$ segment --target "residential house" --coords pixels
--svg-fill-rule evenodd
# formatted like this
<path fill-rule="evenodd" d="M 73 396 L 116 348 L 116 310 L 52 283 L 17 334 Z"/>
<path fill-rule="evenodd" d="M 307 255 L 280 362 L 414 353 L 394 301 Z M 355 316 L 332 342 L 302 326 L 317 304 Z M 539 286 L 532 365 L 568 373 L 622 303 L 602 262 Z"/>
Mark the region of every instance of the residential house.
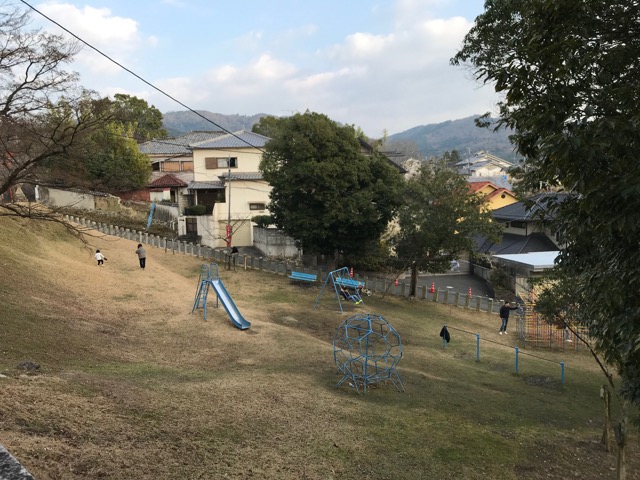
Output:
<path fill-rule="evenodd" d="M 496 185 L 488 181 L 484 181 L 482 182 L 470 182 L 469 186 L 472 192 L 477 194 L 483 197 L 485 209 L 492 211 L 517 202 L 518 200 L 512 191 L 506 188 L 496 186 Z"/>
<path fill-rule="evenodd" d="M 149 201 L 166 202 L 177 204 L 177 212 L 184 212 L 185 208 L 191 206 L 192 196 L 187 189 L 188 184 L 194 180 L 193 155 L 189 145 L 220 137 L 226 134 L 222 131 L 195 131 L 173 138 L 147 141 L 139 145 L 140 151 L 149 157 L 152 165 L 152 177 L 149 186 L 150 194 Z"/>
<path fill-rule="evenodd" d="M 553 267 L 554 261 L 563 245 L 561 240 L 551 226 L 551 222 L 554 218 L 553 211 L 548 207 L 551 200 L 560 202 L 569 197 L 567 193 L 548 192 L 538 194 L 528 198 L 525 202 L 519 201 L 492 211 L 493 220 L 502 223 L 505 227 L 501 241 L 493 243 L 482 237 L 476 239 L 477 251 L 490 255 L 493 264 L 504 269 L 508 274 L 510 283 L 509 287 L 514 293 L 523 298 L 534 299 L 535 295 L 531 288 L 529 279 L 540 275 L 545 271 Z"/>
<path fill-rule="evenodd" d="M 153 180 L 157 179 L 167 173 L 177 174 L 178 178 L 182 178 L 182 174 L 187 173 L 187 179 L 192 181 L 193 165 L 192 153 L 189 147 L 190 145 L 209 140 L 226 135 L 225 131 L 194 131 L 177 137 L 165 139 L 147 141 L 139 145 L 140 151 L 148 156 L 151 160 Z"/>
<path fill-rule="evenodd" d="M 530 280 L 543 275 L 548 270 L 554 267 L 555 261 L 559 254 L 559 250 L 552 250 L 517 254 L 494 255 L 495 261 L 504 268 L 507 273 L 510 282 L 509 287 L 512 292 L 519 297 L 528 299 L 528 301 L 533 301 L 537 295 L 532 287 Z"/>
<path fill-rule="evenodd" d="M 259 166 L 264 147 L 270 138 L 252 132 L 239 131 L 188 145 L 193 157 L 193 179 L 187 186 L 190 205 L 203 205 L 206 209 L 206 215 L 196 215 L 191 211 L 178 219 L 179 235 L 197 235 L 203 245 L 207 245 L 215 248 L 227 246 L 227 241 L 232 235 L 232 245 L 237 246 L 249 246 L 253 245 L 252 217 L 258 215 L 268 215 L 269 194 L 272 188 L 262 177 Z"/>
<path fill-rule="evenodd" d="M 469 177 L 493 177 L 508 176 L 508 172 L 513 164 L 485 151 L 481 151 L 455 164 L 457 171 L 462 175 Z"/>
<path fill-rule="evenodd" d="M 549 222 L 553 217 L 548 211 L 546 204 L 550 194 L 556 196 L 561 194 L 555 193 L 541 193 L 531 197 L 525 202 L 519 201 L 491 211 L 494 220 L 501 223 L 505 226 L 501 242 L 493 243 L 482 237 L 477 238 L 478 251 L 492 255 L 505 254 L 517 254 L 558 250 L 561 245 L 556 233 L 551 228 Z"/>
<path fill-rule="evenodd" d="M 180 195 L 188 186 L 188 182 L 184 181 L 173 174 L 165 174 L 154 180 L 148 185 L 150 192 L 150 201 L 155 202 L 166 202 L 178 204 Z"/>

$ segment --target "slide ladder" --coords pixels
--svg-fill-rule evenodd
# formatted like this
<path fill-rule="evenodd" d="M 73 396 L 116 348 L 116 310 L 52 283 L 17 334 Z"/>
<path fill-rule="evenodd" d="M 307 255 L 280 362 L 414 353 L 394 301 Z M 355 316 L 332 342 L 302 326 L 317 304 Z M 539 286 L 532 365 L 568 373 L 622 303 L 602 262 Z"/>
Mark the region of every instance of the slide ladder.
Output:
<path fill-rule="evenodd" d="M 241 314 L 219 277 L 217 264 L 211 263 L 210 265 L 202 264 L 201 271 L 198 282 L 198 285 L 191 314 L 197 309 L 203 309 L 204 319 L 206 321 L 207 307 L 207 301 L 209 289 L 213 288 L 216 294 L 216 303 L 215 308 L 221 302 L 233 325 L 240 329 L 244 330 L 250 328 L 250 323 Z"/>

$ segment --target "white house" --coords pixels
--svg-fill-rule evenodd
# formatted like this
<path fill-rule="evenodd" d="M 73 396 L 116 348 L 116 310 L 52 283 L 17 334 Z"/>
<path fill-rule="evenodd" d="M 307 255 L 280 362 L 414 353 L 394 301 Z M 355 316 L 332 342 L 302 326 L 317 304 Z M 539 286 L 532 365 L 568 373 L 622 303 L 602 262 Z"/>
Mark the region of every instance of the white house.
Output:
<path fill-rule="evenodd" d="M 496 156 L 484 151 L 480 151 L 466 159 L 454 164 L 460 174 L 469 177 L 499 177 L 508 175 L 508 171 L 513 165 L 513 164 Z"/>
<path fill-rule="evenodd" d="M 227 246 L 228 242 L 235 246 L 253 246 L 252 217 L 258 215 L 268 215 L 269 194 L 272 188 L 262 177 L 259 166 L 264 147 L 270 138 L 247 131 L 239 131 L 189 145 L 193 160 L 193 181 L 189 182 L 187 189 L 190 205 L 204 206 L 206 213 L 201 215 L 189 208 L 178 219 L 179 235 L 198 235 L 202 244 L 215 248 Z"/>

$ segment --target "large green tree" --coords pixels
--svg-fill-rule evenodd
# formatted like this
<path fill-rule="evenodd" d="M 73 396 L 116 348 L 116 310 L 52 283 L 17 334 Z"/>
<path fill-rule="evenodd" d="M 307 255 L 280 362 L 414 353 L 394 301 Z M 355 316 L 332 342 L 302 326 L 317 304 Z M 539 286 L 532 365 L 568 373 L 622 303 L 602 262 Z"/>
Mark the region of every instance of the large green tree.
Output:
<path fill-rule="evenodd" d="M 133 136 L 133 126 L 111 121 L 105 125 L 91 136 L 84 161 L 87 174 L 87 179 L 92 189 L 110 192 L 120 192 L 138 189 L 147 185 L 151 174 L 151 165 L 147 156 L 141 153 Z"/>
<path fill-rule="evenodd" d="M 472 192 L 465 178 L 448 167 L 443 159 L 423 163 L 418 173 L 407 180 L 403 195 L 403 202 L 398 215 L 398 229 L 394 237 L 395 251 L 400 265 L 403 269 L 412 267 L 411 295 L 416 296 L 417 271 L 422 270 L 437 273 L 446 271 L 450 267 L 450 262 L 465 253 L 473 252 L 475 244 L 474 237 L 480 233 L 495 239 L 499 237 L 502 227 L 492 221 L 491 212 L 483 208 L 483 199 Z"/>
<path fill-rule="evenodd" d="M 640 406 L 640 294 L 640 164 L 638 157 L 640 142 L 640 3 L 636 0 L 618 1 L 594 0 L 487 0 L 485 10 L 477 19 L 452 63 L 469 65 L 478 80 L 493 85 L 503 96 L 499 104 L 500 125 L 515 129 L 513 140 L 524 159 L 524 181 L 532 190 L 541 185 L 551 188 L 563 188 L 575 194 L 562 204 L 548 205 L 557 220 L 555 227 L 566 243 L 558 262 L 559 290 L 573 292 L 576 319 L 588 327 L 595 349 L 621 377 L 618 393 L 624 410 L 626 399 Z M 624 478 L 625 414 L 614 430 L 619 448 L 618 478 Z M 608 380 L 613 384 L 613 378 L 605 368 Z"/>
<path fill-rule="evenodd" d="M 140 143 L 153 139 L 162 139 L 167 138 L 167 131 L 163 127 L 163 117 L 161 112 L 154 106 L 149 104 L 143 99 L 137 97 L 124 94 L 115 94 L 113 102 L 114 118 L 118 123 L 127 126 L 135 140 Z"/>
<path fill-rule="evenodd" d="M 399 171 L 384 157 L 374 150 L 370 155 L 363 154 L 353 127 L 339 125 L 323 114 L 307 112 L 289 117 L 269 120 L 269 129 L 272 139 L 267 143 L 260 166 L 265 179 L 273 186 L 269 208 L 275 224 L 293 238 L 306 253 L 333 255 L 341 252 L 349 258 L 361 258 L 377 249 L 381 237 L 401 202 L 400 192 L 402 181 Z"/>

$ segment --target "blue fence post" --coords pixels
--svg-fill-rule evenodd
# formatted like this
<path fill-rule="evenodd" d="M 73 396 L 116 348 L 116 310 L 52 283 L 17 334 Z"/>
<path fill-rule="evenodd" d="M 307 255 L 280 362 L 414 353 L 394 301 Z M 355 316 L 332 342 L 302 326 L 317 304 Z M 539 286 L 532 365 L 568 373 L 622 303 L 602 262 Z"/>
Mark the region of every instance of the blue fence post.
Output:
<path fill-rule="evenodd" d="M 560 362 L 561 370 L 561 384 L 564 384 L 565 374 L 565 362 L 563 361 L 564 362 Z"/>
<path fill-rule="evenodd" d="M 518 347 L 515 347 L 515 373 L 518 374 L 519 372 L 519 351 Z"/>
<path fill-rule="evenodd" d="M 480 335 L 478 332 L 476 335 L 476 361 L 479 362 L 480 360 Z"/>
<path fill-rule="evenodd" d="M 447 335 L 442 335 L 443 349 L 446 349 L 446 343 L 447 343 L 445 338 L 446 336 Z M 446 329 L 446 324 L 444 324 L 443 327 L 443 329 Z"/>

